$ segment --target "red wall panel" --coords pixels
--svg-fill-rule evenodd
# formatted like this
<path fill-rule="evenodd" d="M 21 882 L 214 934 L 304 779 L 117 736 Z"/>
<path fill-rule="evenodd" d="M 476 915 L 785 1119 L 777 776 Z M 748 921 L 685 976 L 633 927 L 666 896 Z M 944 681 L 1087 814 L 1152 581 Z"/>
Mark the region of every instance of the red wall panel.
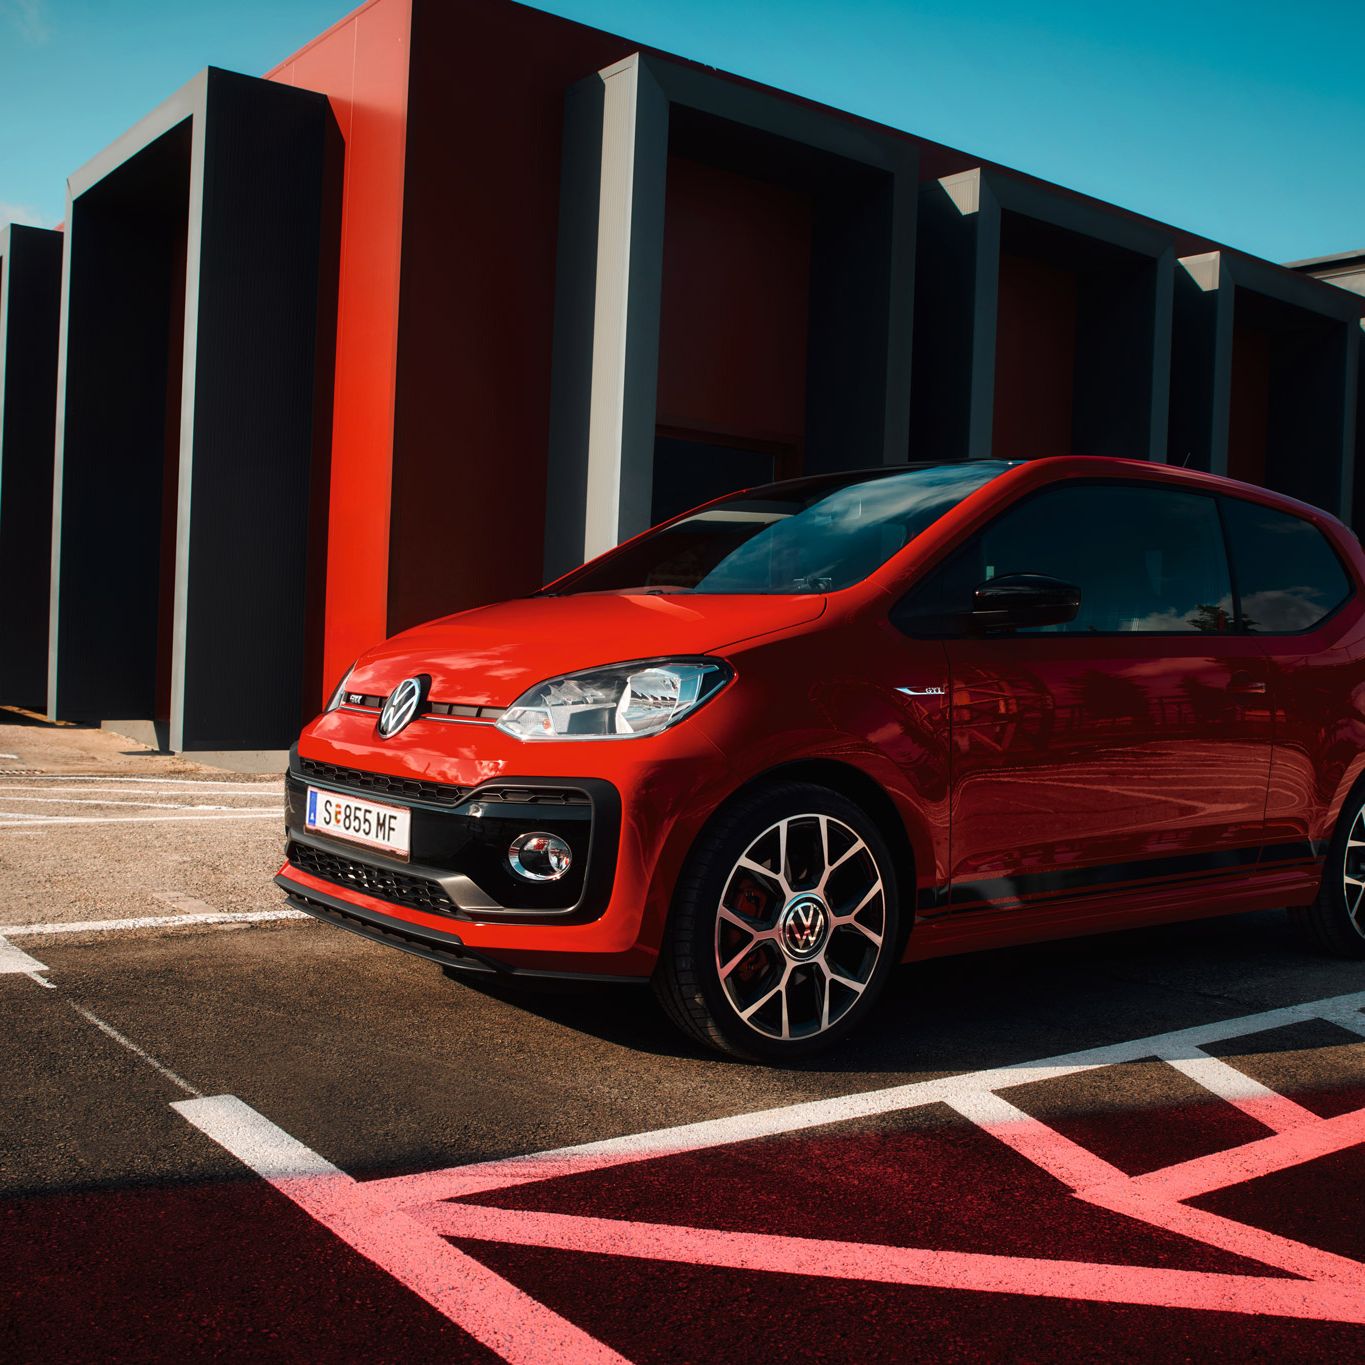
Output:
<path fill-rule="evenodd" d="M 269 78 L 329 95 L 345 146 L 329 521 L 326 533 L 325 627 L 321 684 L 325 693 L 360 651 L 385 636 L 404 177 L 412 0 L 371 0 L 269 73 Z"/>
<path fill-rule="evenodd" d="M 638 49 L 637 44 L 519 6 L 473 0 L 415 0 L 392 521 L 389 538 L 389 630 L 540 586 L 542 576 L 554 292 L 564 96 L 569 86 Z"/>

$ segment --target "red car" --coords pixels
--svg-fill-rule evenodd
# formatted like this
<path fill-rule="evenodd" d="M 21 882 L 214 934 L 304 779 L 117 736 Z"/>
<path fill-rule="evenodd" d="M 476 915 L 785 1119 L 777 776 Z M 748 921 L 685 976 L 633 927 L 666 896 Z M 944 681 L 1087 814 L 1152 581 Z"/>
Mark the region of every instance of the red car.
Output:
<path fill-rule="evenodd" d="M 1255 487 L 1156 464 L 1072 458 L 908 466 L 807 478 L 746 490 L 669 521 L 575 570 L 532 597 L 465 612 L 403 633 L 363 655 L 298 742 L 287 781 L 288 858 L 277 879 L 295 905 L 324 920 L 463 972 L 651 981 L 669 1015 L 696 1038 L 742 1057 L 792 1059 L 847 1033 L 867 1014 L 897 961 L 1237 911 L 1292 906 L 1325 948 L 1365 957 L 1365 631 L 1360 543 L 1329 514 Z"/>

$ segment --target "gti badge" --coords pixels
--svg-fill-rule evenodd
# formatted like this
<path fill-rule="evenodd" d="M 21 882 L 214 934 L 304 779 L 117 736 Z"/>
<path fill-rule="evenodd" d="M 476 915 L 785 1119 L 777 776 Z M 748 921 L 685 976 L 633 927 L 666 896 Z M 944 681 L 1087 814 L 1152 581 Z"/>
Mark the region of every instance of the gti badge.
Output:
<path fill-rule="evenodd" d="M 387 739 L 404 729 L 416 715 L 424 698 L 429 680 L 423 675 L 408 678 L 400 682 L 387 699 L 381 712 L 377 726 L 379 737 Z"/>

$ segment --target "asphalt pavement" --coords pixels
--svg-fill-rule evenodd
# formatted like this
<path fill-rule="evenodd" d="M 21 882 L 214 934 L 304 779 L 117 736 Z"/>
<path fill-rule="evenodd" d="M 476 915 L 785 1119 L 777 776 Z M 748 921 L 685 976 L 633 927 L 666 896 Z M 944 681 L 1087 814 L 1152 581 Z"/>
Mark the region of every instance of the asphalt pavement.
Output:
<path fill-rule="evenodd" d="M 799 1069 L 760 1069 L 703 1052 L 673 1032 L 645 989 L 600 986 L 517 994 L 449 982 L 434 966 L 289 913 L 269 879 L 281 857 L 281 781 L 207 769 L 92 730 L 56 728 L 0 711 L 0 1318 L 0 1356 L 8 1360 L 639 1360 L 1365 1360 L 1365 965 L 1318 956 L 1274 911 L 904 967 L 871 1022 L 847 1046 Z"/>

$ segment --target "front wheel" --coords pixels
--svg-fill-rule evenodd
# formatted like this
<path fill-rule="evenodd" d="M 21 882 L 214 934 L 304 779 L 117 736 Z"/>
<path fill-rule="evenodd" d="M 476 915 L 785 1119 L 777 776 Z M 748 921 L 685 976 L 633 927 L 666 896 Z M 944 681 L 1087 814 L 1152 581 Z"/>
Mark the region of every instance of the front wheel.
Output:
<path fill-rule="evenodd" d="M 1313 904 L 1295 912 L 1295 917 L 1313 942 L 1335 955 L 1352 958 L 1365 958 L 1365 787 L 1359 787 L 1347 798 L 1326 858 L 1320 891 Z"/>
<path fill-rule="evenodd" d="M 866 1016 L 894 965 L 899 940 L 895 868 L 887 844 L 876 825 L 857 805 L 831 790 L 807 782 L 766 785 L 739 799 L 701 837 L 680 879 L 654 985 L 667 1012 L 680 1027 L 703 1042 L 737 1056 L 766 1061 L 794 1060 L 844 1036 Z"/>

